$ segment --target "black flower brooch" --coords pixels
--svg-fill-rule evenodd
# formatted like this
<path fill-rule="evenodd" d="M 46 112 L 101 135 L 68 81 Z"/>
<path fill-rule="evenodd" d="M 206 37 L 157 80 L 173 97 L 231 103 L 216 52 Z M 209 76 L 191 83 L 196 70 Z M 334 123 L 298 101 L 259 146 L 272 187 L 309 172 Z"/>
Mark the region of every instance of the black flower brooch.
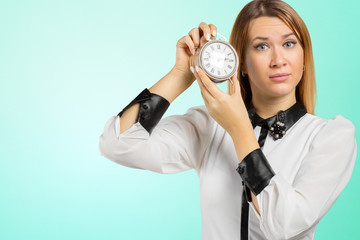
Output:
<path fill-rule="evenodd" d="M 285 119 L 285 115 L 284 111 L 279 111 L 277 115 L 277 119 L 276 120 L 271 126 L 269 130 L 270 130 L 270 134 L 273 136 L 274 140 L 281 139 L 286 133 L 285 128 L 286 130 L 285 122 L 284 124 Z"/>

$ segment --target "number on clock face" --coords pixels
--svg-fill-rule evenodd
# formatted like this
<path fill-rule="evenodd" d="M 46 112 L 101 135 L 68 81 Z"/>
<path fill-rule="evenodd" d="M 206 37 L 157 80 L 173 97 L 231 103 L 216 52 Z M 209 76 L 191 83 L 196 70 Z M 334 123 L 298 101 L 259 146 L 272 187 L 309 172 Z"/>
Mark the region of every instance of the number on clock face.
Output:
<path fill-rule="evenodd" d="M 231 73 L 235 67 L 236 62 L 235 58 L 236 58 L 233 51 L 230 47 L 225 44 L 217 42 L 213 42 L 215 43 L 210 44 L 203 49 L 203 53 L 201 57 L 202 62 L 205 67 L 205 70 L 215 76 L 219 77 L 223 77 Z"/>

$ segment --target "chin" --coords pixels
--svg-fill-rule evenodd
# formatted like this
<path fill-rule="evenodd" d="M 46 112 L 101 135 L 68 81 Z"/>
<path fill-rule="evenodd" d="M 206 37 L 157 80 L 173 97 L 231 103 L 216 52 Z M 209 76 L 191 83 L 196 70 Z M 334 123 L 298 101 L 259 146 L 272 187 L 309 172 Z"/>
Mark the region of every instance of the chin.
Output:
<path fill-rule="evenodd" d="M 295 95 L 295 87 L 292 88 L 288 86 L 278 86 L 274 88 L 269 91 L 269 95 L 272 97 L 283 97 L 294 93 Z"/>
<path fill-rule="evenodd" d="M 278 83 L 273 84 L 275 83 L 271 82 L 271 83 L 265 81 L 259 83 L 255 85 L 249 80 L 250 82 L 250 86 L 252 93 L 256 92 L 261 95 L 260 96 L 273 98 L 277 98 L 286 96 L 290 94 L 295 94 L 295 90 L 296 86 L 294 82 L 290 81 Z M 258 88 L 257 89 L 257 85 L 262 85 L 262 87 Z"/>

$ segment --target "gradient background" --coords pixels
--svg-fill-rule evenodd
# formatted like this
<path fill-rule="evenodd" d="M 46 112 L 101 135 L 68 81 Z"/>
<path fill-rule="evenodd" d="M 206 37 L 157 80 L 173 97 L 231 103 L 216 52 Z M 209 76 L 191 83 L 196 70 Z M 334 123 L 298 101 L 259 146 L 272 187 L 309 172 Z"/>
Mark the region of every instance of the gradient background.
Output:
<path fill-rule="evenodd" d="M 121 110 L 145 87 L 149 88 L 168 72 L 175 63 L 176 42 L 202 21 L 216 25 L 220 33 L 228 38 L 236 16 L 247 1 L 148 1 L 71 0 L 39 1 L 1 0 L 0 5 L 0 65 L 1 133 L 0 168 L 0 239 L 34 239 L 38 240 L 61 239 L 200 239 L 201 226 L 198 178 L 194 170 L 172 175 L 162 175 L 148 171 L 126 168 L 110 161 L 100 155 L 98 145 L 106 121 Z M 359 142 L 360 117 L 359 110 L 359 43 L 359 1 L 339 1 L 287 0 L 289 4 L 297 11 L 306 23 L 312 38 L 316 70 L 318 93 L 316 112 L 320 117 L 331 118 L 339 114 L 349 119 L 355 124 L 357 142 Z M 360 239 L 358 217 L 360 213 L 360 169 L 357 161 L 351 180 L 332 208 L 321 221 L 314 239 Z M 164 116 L 182 114 L 190 107 L 204 104 L 197 83 L 193 85 L 174 101 Z"/>

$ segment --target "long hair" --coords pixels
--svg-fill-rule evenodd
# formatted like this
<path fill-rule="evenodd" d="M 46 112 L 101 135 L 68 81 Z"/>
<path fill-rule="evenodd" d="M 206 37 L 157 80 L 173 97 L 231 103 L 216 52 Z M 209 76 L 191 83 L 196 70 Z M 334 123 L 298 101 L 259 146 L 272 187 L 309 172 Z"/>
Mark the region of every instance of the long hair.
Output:
<path fill-rule="evenodd" d="M 235 49 L 239 57 L 239 68 L 237 73 L 239 77 L 242 97 L 247 108 L 251 106 L 252 93 L 249 82 L 248 75 L 244 77 L 240 74 L 245 60 L 245 50 L 249 44 L 248 33 L 250 21 L 263 16 L 273 17 L 277 17 L 285 23 L 292 31 L 300 42 L 304 52 L 304 63 L 305 69 L 302 77 L 296 88 L 296 100 L 302 103 L 309 114 L 314 114 L 316 95 L 316 88 L 315 73 L 311 40 L 309 33 L 305 24 L 301 18 L 293 8 L 286 3 L 280 0 L 255 0 L 245 5 L 238 15 L 233 26 L 229 41 L 229 42 Z M 230 86 L 228 81 L 228 92 L 230 92 Z"/>

